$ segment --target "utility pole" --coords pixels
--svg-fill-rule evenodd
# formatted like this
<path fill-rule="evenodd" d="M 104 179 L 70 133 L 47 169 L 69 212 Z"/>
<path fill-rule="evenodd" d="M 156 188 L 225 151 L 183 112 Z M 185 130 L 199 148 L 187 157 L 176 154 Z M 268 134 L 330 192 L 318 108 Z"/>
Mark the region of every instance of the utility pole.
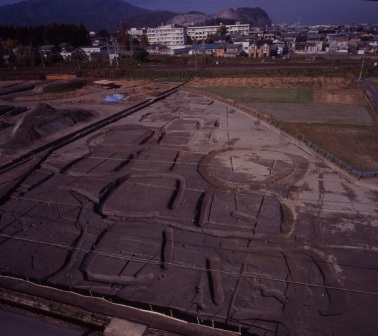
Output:
<path fill-rule="evenodd" d="M 109 47 L 109 42 L 107 39 L 107 48 L 109 60 L 109 64 L 111 67 L 112 63 Z"/>
<path fill-rule="evenodd" d="M 197 47 L 198 47 L 197 43 L 197 39 L 195 37 L 195 51 L 194 49 L 195 55 L 195 70 L 198 70 L 197 57 L 197 50 L 198 52 Z"/>
<path fill-rule="evenodd" d="M 40 52 L 39 51 L 42 62 L 43 67 L 45 67 L 44 58 L 41 51 Z"/>
<path fill-rule="evenodd" d="M 77 49 L 76 52 L 75 51 L 78 66 L 79 71 L 81 71 L 79 60 L 78 51 Z"/>
<path fill-rule="evenodd" d="M 364 54 L 361 67 L 359 78 L 359 80 L 360 82 L 362 78 L 362 74 L 365 61 L 366 51 L 367 50 L 364 50 Z"/>

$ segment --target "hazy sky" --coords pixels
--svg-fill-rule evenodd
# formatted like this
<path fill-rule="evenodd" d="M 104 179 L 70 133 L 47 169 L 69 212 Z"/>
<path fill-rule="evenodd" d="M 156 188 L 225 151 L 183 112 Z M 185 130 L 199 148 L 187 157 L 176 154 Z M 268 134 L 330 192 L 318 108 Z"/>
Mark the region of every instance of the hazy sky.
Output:
<path fill-rule="evenodd" d="M 279 0 L 127 0 L 126 2 L 142 8 L 153 10 L 167 10 L 180 13 L 187 12 L 192 10 L 201 11 L 209 14 L 213 14 L 219 11 L 227 8 L 250 7 L 259 7 L 265 10 L 273 21 L 277 23 L 285 22 L 294 23 L 299 21 L 303 24 L 336 23 L 348 23 L 353 22 L 374 23 L 378 23 L 378 0 Z M 0 0 L 0 5 L 20 2 L 20 0 Z"/>

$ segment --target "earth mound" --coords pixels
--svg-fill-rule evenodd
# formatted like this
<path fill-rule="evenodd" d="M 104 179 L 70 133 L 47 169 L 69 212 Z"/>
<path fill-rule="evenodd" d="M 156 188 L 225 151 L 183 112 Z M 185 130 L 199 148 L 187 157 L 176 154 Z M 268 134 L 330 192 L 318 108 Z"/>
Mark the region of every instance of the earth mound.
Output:
<path fill-rule="evenodd" d="M 41 103 L 23 119 L 20 122 L 14 129 L 9 144 L 13 146 L 22 146 L 30 143 L 73 126 L 80 122 L 88 121 L 94 116 L 93 112 L 81 109 L 56 109 L 47 104 L 43 104 Z"/>

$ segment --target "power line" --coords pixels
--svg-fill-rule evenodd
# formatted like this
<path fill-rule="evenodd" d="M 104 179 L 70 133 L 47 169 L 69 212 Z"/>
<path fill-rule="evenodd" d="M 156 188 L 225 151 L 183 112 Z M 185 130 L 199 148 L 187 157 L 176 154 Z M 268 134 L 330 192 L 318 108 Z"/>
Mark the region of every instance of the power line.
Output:
<path fill-rule="evenodd" d="M 37 244 L 45 245 L 68 250 L 81 252 L 86 254 L 95 253 L 100 256 L 102 256 L 135 262 L 161 266 L 163 264 L 169 265 L 173 267 L 193 270 L 198 271 L 208 271 L 220 273 L 220 274 L 229 276 L 249 278 L 257 280 L 262 280 L 283 283 L 293 285 L 299 285 L 325 289 L 328 290 L 336 290 L 346 292 L 378 296 L 378 292 L 374 292 L 352 289 L 330 286 L 316 284 L 296 281 L 259 276 L 250 274 L 245 274 L 206 268 L 198 266 L 190 265 L 179 263 L 165 263 L 161 261 L 154 260 L 137 257 L 134 255 L 130 257 L 124 256 L 117 254 L 74 247 L 53 243 L 39 241 L 23 238 L 0 234 L 0 236 L 7 239 L 12 239 Z"/>
<path fill-rule="evenodd" d="M 211 163 L 205 163 L 197 161 L 198 162 L 184 161 L 167 160 L 149 159 L 122 158 L 106 157 L 94 156 L 84 155 L 84 156 L 68 154 L 66 155 L 62 153 L 53 153 L 49 156 L 60 156 L 65 157 L 87 159 L 91 159 L 107 161 L 115 161 L 124 162 L 129 161 L 131 164 L 135 162 L 138 163 L 164 164 L 168 164 L 178 166 L 205 166 L 212 167 L 216 166 L 217 162 Z M 299 162 L 299 167 L 295 167 L 294 163 L 292 170 L 289 174 L 294 173 L 297 171 L 308 171 L 311 169 L 308 167 L 304 168 L 300 167 L 301 165 L 306 164 L 319 164 L 322 162 L 316 161 L 309 161 L 307 159 L 305 163 L 300 163 Z M 249 151 L 253 152 L 253 149 L 247 149 L 241 148 L 236 150 L 242 150 Z M 318 173 L 321 170 L 327 170 L 323 168 L 316 168 Z M 333 179 L 326 180 L 333 182 L 339 180 Z M 200 153 L 197 154 L 202 154 L 204 157 L 208 154 Z M 280 159 L 274 159 L 275 162 Z M 272 169 L 273 168 L 265 167 L 268 169 Z M 100 162 L 99 166 L 102 164 Z M 314 171 L 314 169 L 311 170 Z M 328 168 L 329 169 L 333 168 Z"/>
<path fill-rule="evenodd" d="M 32 201 L 40 203 L 49 204 L 63 205 L 82 206 L 78 204 L 63 202 L 55 201 L 49 201 L 44 199 L 40 199 L 23 197 L 17 197 L 17 200 Z M 328 200 L 323 202 L 323 203 L 344 205 L 347 206 L 351 209 L 351 205 L 355 204 L 352 202 L 347 202 L 332 200 Z M 318 198 L 313 199 L 307 198 L 300 198 L 297 202 L 312 202 L 317 206 Z M 327 208 L 321 210 L 332 211 L 341 211 L 341 210 L 345 212 L 345 209 L 338 208 Z M 161 186 L 143 183 L 143 186 L 157 188 L 161 188 Z M 241 193 L 237 193 L 240 194 L 249 196 L 264 196 L 256 192 L 256 193 L 251 194 Z M 79 190 L 80 186 L 78 187 L 74 186 L 73 190 L 67 189 L 65 190 L 75 192 L 79 194 L 78 190 Z M 359 211 L 359 213 L 366 213 L 372 215 L 372 211 L 363 211 L 355 209 L 352 211 Z M 358 202 L 358 205 L 372 205 L 372 203 L 364 202 Z M 129 184 L 134 185 L 134 182 L 125 181 L 124 184 Z M 110 185 L 113 181 L 108 181 Z M 175 190 L 175 186 L 170 189 Z M 197 191 L 200 193 L 205 191 Z M 16 211 L 12 213 L 17 213 Z"/>

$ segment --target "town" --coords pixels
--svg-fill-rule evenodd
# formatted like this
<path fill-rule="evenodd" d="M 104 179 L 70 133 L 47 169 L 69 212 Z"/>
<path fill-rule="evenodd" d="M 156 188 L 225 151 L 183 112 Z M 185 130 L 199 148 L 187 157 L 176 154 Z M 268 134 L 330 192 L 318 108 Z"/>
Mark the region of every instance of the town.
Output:
<path fill-rule="evenodd" d="M 153 28 L 133 28 L 127 29 L 123 22 L 118 32 L 110 33 L 105 30 L 97 32 L 83 31 L 87 45 L 74 45 L 67 41 L 56 41 L 40 45 L 22 45 L 16 37 L 6 35 L 12 35 L 12 29 L 0 29 L 0 65 L 7 66 L 18 66 L 36 64 L 43 66 L 47 64 L 76 59 L 91 61 L 106 60 L 117 61 L 132 55 L 139 60 L 144 60 L 148 54 L 155 54 L 181 56 L 186 55 L 204 55 L 219 58 L 237 58 L 266 59 L 304 57 L 309 60 L 330 57 L 352 58 L 364 55 L 376 56 L 378 49 L 378 24 L 374 25 L 362 24 L 305 26 L 281 24 L 274 24 L 270 27 L 254 27 L 249 24 L 243 24 L 236 22 L 237 24 L 209 26 L 181 26 L 173 24 L 165 25 Z M 46 31 L 54 31 L 54 25 L 45 27 Z M 34 61 L 27 60 L 34 57 Z M 44 41 L 49 42 L 47 37 Z"/>

